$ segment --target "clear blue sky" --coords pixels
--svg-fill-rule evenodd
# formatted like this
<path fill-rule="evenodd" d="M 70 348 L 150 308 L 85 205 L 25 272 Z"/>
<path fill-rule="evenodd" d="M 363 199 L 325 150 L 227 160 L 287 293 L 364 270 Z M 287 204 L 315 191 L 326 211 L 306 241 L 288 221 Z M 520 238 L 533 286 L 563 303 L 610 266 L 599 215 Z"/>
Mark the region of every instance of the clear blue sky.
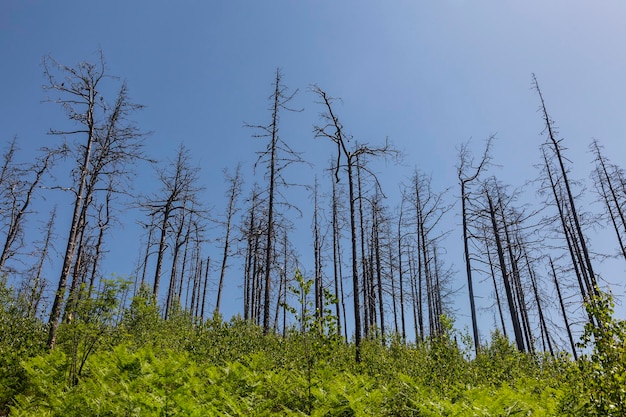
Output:
<path fill-rule="evenodd" d="M 152 131 L 147 152 L 155 158 L 166 159 L 182 140 L 197 158 L 210 205 L 219 213 L 224 208 L 222 168 L 233 169 L 240 160 L 246 163 L 247 185 L 252 184 L 251 169 L 259 144 L 252 141 L 250 131 L 242 125 L 268 123 L 267 101 L 276 67 L 283 69 L 285 85 L 300 90 L 293 104 L 305 111 L 284 116 L 283 137 L 316 166 L 291 175 L 309 180 L 316 174 L 321 178 L 333 149 L 329 144 L 313 141 L 312 126 L 321 110 L 308 88 L 313 82 L 344 102 L 337 108 L 346 130 L 361 142 L 380 143 L 387 137 L 405 154 L 403 166 L 381 165 L 383 184 L 391 200 L 397 193 L 397 183 L 407 178 L 415 167 L 433 175 L 436 188 L 456 187 L 455 163 L 459 144 L 471 138 L 478 154 L 484 138 L 496 133 L 494 160 L 502 167 L 492 170 L 502 181 L 517 186 L 537 176 L 542 127 L 536 94 L 531 89 L 531 74 L 536 72 L 552 116 L 566 142 L 576 179 L 587 180 L 592 167 L 587 145 L 595 136 L 613 162 L 626 167 L 626 54 L 626 3 L 620 0 L 594 2 L 565 0 L 520 2 L 487 0 L 377 1 L 284 0 L 270 1 L 69 1 L 1 0 L 0 9 L 0 139 L 3 143 L 18 134 L 24 154 L 56 139 L 46 135 L 47 129 L 64 126 L 64 114 L 52 104 L 43 103 L 41 58 L 48 54 L 66 65 L 94 59 L 99 48 L 104 52 L 110 73 L 127 80 L 132 98 L 147 107 L 136 118 L 143 130 Z M 111 272 L 131 273 L 136 256 L 132 226 L 118 233 L 109 258 Z M 449 240 L 450 261 L 461 272 L 460 233 L 456 228 Z M 303 253 L 310 251 L 310 217 L 300 221 L 305 238 L 298 249 Z M 138 178 L 139 189 L 150 189 L 152 175 L 147 171 Z M 593 247 L 614 248 L 612 238 L 595 238 Z M 606 267 L 604 274 L 624 276 L 624 265 Z M 459 322 L 465 326 L 468 313 L 459 300 Z M 457 214 L 450 217 L 451 228 L 460 222 Z M 130 244 L 133 253 L 119 249 Z M 459 298 L 467 297 L 462 287 Z M 465 278 L 459 273 L 459 287 Z"/>

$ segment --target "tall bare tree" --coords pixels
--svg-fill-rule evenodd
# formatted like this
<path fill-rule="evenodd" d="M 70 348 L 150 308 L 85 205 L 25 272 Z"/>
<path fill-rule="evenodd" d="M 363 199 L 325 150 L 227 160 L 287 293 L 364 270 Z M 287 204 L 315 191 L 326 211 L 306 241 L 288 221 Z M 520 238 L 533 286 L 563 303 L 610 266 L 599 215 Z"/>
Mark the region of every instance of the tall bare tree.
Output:
<path fill-rule="evenodd" d="M 255 168 L 258 164 L 262 164 L 266 167 L 267 189 L 267 206 L 265 238 L 264 283 L 263 310 L 263 329 L 265 334 L 269 333 L 271 326 L 271 296 L 272 259 L 274 251 L 274 242 L 277 199 L 280 195 L 280 188 L 290 185 L 283 175 L 283 171 L 292 164 L 304 162 L 299 154 L 292 149 L 280 136 L 279 131 L 281 111 L 298 111 L 287 106 L 299 90 L 290 93 L 287 87 L 282 84 L 282 72 L 277 68 L 273 85 L 274 89 L 269 98 L 271 103 L 271 122 L 266 125 L 247 125 L 260 132 L 253 137 L 268 140 L 265 150 L 260 153 Z"/>
<path fill-rule="evenodd" d="M 338 300 L 336 304 L 337 334 L 341 335 L 343 329 L 343 334 L 346 341 L 348 340 L 346 318 L 345 297 L 343 283 L 342 250 L 341 245 L 342 238 L 343 220 L 341 213 L 343 207 L 336 181 L 331 176 L 331 209 L 332 217 L 331 222 L 332 232 L 333 250 L 332 259 L 335 294 Z M 334 172 L 336 170 L 331 162 L 330 172 Z"/>
<path fill-rule="evenodd" d="M 7 261 L 15 255 L 19 249 L 23 247 L 24 224 L 26 216 L 31 210 L 31 205 L 35 192 L 40 185 L 44 176 L 57 159 L 65 152 L 65 148 L 55 149 L 42 149 L 43 155 L 37 158 L 31 166 L 24 167 L 15 163 L 14 156 L 17 149 L 15 137 L 11 142 L 8 149 L 3 156 L 3 163 L 0 169 L 0 195 L 2 199 L 0 210 L 0 220 L 6 233 L 0 256 L 0 271 L 4 271 Z"/>
<path fill-rule="evenodd" d="M 459 163 L 457 167 L 457 173 L 460 186 L 463 238 L 466 273 L 467 277 L 474 344 L 476 353 L 478 353 L 480 346 L 480 340 L 473 287 L 471 260 L 469 245 L 470 239 L 470 226 L 468 222 L 469 212 L 469 204 L 473 196 L 471 190 L 471 184 L 477 180 L 482 172 L 488 165 L 491 159 L 490 152 L 493 136 L 487 139 L 484 151 L 479 162 L 475 164 L 468 147 L 467 143 L 462 144 L 459 153 Z"/>
<path fill-rule="evenodd" d="M 587 238 L 583 232 L 582 226 L 570 180 L 568 177 L 568 170 L 565 164 L 565 159 L 563 152 L 562 139 L 557 139 L 558 133 L 554 127 L 554 123 L 549 114 L 545 103 L 544 98 L 535 75 L 533 73 L 532 80 L 533 87 L 536 91 L 540 100 L 540 110 L 542 114 L 547 136 L 546 142 L 541 146 L 545 149 L 544 156 L 547 170 L 553 169 L 551 178 L 555 184 L 552 188 L 554 191 L 557 187 L 556 182 L 564 191 L 564 195 L 560 204 L 558 196 L 555 192 L 555 202 L 557 205 L 561 204 L 565 211 L 573 229 L 572 234 L 574 246 L 574 250 L 580 253 L 579 258 L 582 258 L 580 263 L 581 271 L 591 284 L 590 291 L 597 295 L 599 290 L 598 285 L 591 260 L 591 257 L 587 242 Z M 550 167 L 552 161 L 557 167 Z M 549 149 L 551 156 L 546 155 Z M 562 232 L 567 233 L 566 229 Z"/>
<path fill-rule="evenodd" d="M 53 242 L 54 238 L 54 228 L 56 217 L 56 206 L 51 211 L 45 226 L 40 229 L 42 233 L 43 239 L 39 241 L 35 242 L 34 253 L 38 254 L 37 260 L 25 273 L 25 291 L 28 302 L 28 315 L 33 318 L 37 315 L 43 292 L 47 284 L 47 281 L 44 272 L 45 263 L 50 261 L 50 252 L 54 250 Z"/>
<path fill-rule="evenodd" d="M 126 83 L 121 83 L 114 101 L 110 104 L 106 99 L 108 81 L 116 79 L 107 75 L 103 56 L 100 52 L 97 63 L 82 62 L 73 67 L 61 65 L 51 57 L 46 57 L 43 63 L 45 76 L 47 83 L 43 88 L 51 94 L 49 101 L 60 104 L 65 111 L 72 126 L 62 130 L 52 129 L 50 134 L 78 138 L 71 148 L 76 158 L 76 166 L 73 170 L 73 184 L 70 188 L 73 196 L 73 213 L 71 218 L 63 264 L 49 318 L 48 347 L 53 348 L 56 342 L 57 329 L 63 306 L 67 282 L 72 270 L 82 228 L 85 224 L 85 215 L 93 201 L 93 196 L 98 190 L 97 183 L 110 181 L 112 177 L 117 181 L 128 176 L 132 170 L 134 163 L 143 157 L 143 136 L 133 122 L 128 117 L 142 107 L 129 101 Z"/>
<path fill-rule="evenodd" d="M 602 147 L 597 140 L 593 140 L 590 146 L 592 152 L 595 158 L 595 168 L 593 172 L 592 177 L 596 191 L 606 209 L 606 213 L 610 219 L 620 247 L 620 252 L 626 262 L 626 188 L 619 184 L 626 184 L 626 174 L 623 169 L 612 163 L 601 152 Z"/>
<path fill-rule="evenodd" d="M 321 88 L 314 86 L 313 91 L 318 97 L 325 110 L 321 115 L 323 124 L 314 126 L 314 133 L 316 138 L 325 138 L 331 140 L 337 147 L 337 152 L 334 176 L 339 181 L 339 173 L 342 168 L 346 171 L 348 186 L 352 257 L 352 273 L 354 312 L 355 340 L 355 358 L 357 362 L 361 362 L 361 348 L 362 330 L 359 277 L 357 247 L 356 200 L 355 186 L 356 176 L 356 170 L 360 167 L 356 160 L 360 156 L 383 156 L 395 152 L 387 143 L 382 147 L 377 148 L 364 145 L 358 145 L 353 149 L 349 149 L 348 144 L 350 137 L 345 134 L 341 123 L 333 110 L 333 98 L 329 96 Z"/>
<path fill-rule="evenodd" d="M 230 254 L 232 220 L 237 211 L 237 200 L 241 192 L 242 182 L 240 174 L 240 165 L 238 165 L 233 176 L 230 176 L 225 170 L 225 175 L 230 186 L 227 192 L 228 204 L 226 215 L 226 219 L 224 223 L 225 233 L 223 240 L 223 248 L 222 257 L 215 309 L 215 313 L 219 314 L 223 286 L 227 265 L 227 261 Z"/>
<path fill-rule="evenodd" d="M 168 240 L 172 233 L 173 223 L 175 216 L 179 222 L 192 212 L 197 214 L 202 212 L 199 197 L 202 188 L 199 184 L 199 168 L 192 166 L 191 156 L 187 148 L 182 143 L 178 148 L 175 158 L 167 163 L 165 167 L 157 169 L 158 180 L 160 184 L 160 190 L 149 196 L 141 197 L 140 206 L 151 217 L 155 216 L 155 225 L 158 236 L 157 246 L 158 245 L 153 286 L 153 296 L 158 300 L 162 271 L 164 262 L 165 252 L 168 246 Z"/>

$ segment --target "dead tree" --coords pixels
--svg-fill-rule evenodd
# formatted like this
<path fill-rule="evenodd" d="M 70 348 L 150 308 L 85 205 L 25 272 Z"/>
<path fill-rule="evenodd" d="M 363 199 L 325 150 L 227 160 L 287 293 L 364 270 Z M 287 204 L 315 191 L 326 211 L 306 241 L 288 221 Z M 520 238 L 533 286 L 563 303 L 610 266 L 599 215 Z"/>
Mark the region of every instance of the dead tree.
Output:
<path fill-rule="evenodd" d="M 202 188 L 199 184 L 199 168 L 192 166 L 189 150 L 182 144 L 178 148 L 175 159 L 168 162 L 164 168 L 157 168 L 157 173 L 160 190 L 149 196 L 141 197 L 139 205 L 142 210 L 146 211 L 149 216 L 155 218 L 155 225 L 158 237 L 157 245 L 158 245 L 153 286 L 153 295 L 158 301 L 161 277 L 164 261 L 165 252 L 168 245 L 168 239 L 171 234 L 174 217 L 178 216 L 183 217 L 192 211 L 198 213 L 202 212 L 198 198 Z"/>
<path fill-rule="evenodd" d="M 551 269 L 553 279 L 559 300 L 559 304 L 563 318 L 565 327 L 568 337 L 573 355 L 575 360 L 579 359 L 578 358 L 576 347 L 572 333 L 563 297 L 557 276 L 555 266 L 552 259 L 553 258 L 549 258 L 549 262 Z"/>
<path fill-rule="evenodd" d="M 462 211 L 462 220 L 464 251 L 466 271 L 470 303 L 470 308 L 475 352 L 478 353 L 480 346 L 480 342 L 473 287 L 471 260 L 469 245 L 470 239 L 470 233 L 468 220 L 469 212 L 468 205 L 473 196 L 472 196 L 470 187 L 472 183 L 478 179 L 482 170 L 486 168 L 490 160 L 490 150 L 493 139 L 493 135 L 487 139 L 484 152 L 479 163 L 475 165 L 466 144 L 463 144 L 459 152 L 459 163 L 457 167 L 457 174 L 459 179 Z"/>
<path fill-rule="evenodd" d="M 443 216 L 451 209 L 451 205 L 444 203 L 445 192 L 435 192 L 431 187 L 432 178 L 415 170 L 410 183 L 403 191 L 404 197 L 410 205 L 412 216 L 406 220 L 406 226 L 411 229 L 411 234 L 414 238 L 417 263 L 418 297 L 420 297 L 419 309 L 420 331 L 424 335 L 424 325 L 423 321 L 425 316 L 422 309 L 423 284 L 426 288 L 426 297 L 427 303 L 429 331 L 431 336 L 435 336 L 441 328 L 440 316 L 443 311 L 441 302 L 443 298 L 442 287 L 437 284 L 437 267 L 434 256 L 440 241 L 448 233 L 437 230 Z"/>
<path fill-rule="evenodd" d="M 597 194 L 604 205 L 606 209 L 606 213 L 610 219 L 618 241 L 622 255 L 626 262 L 626 188 L 618 186 L 621 184 L 626 184 L 626 175 L 624 170 L 613 164 L 601 153 L 601 146 L 597 140 L 593 140 L 590 147 L 595 157 L 595 168 L 593 172 L 592 177 Z"/>
<path fill-rule="evenodd" d="M 26 289 L 28 293 L 28 313 L 29 317 L 36 317 L 43 292 L 47 283 L 43 273 L 45 264 L 49 259 L 49 253 L 54 250 L 53 242 L 54 236 L 54 228 L 56 217 L 56 206 L 51 212 L 44 228 L 40 229 L 43 234 L 43 240 L 36 242 L 34 252 L 39 255 L 37 261 L 26 273 Z"/>
<path fill-rule="evenodd" d="M 565 204 L 566 210 L 569 214 L 568 217 L 571 221 L 573 226 L 573 236 L 575 244 L 574 249 L 580 251 L 583 262 L 579 265 L 584 269 L 584 273 L 588 278 L 591 284 L 591 290 L 594 295 L 598 295 L 599 290 L 585 236 L 583 232 L 573 193 L 568 175 L 568 170 L 565 165 L 565 157 L 563 156 L 562 139 L 557 139 L 558 132 L 554 129 L 554 123 L 547 110 L 544 99 L 537 80 L 533 73 L 533 87 L 536 91 L 540 100 L 540 110 L 542 114 L 547 136 L 546 143 L 541 147 L 548 148 L 552 153 L 552 158 L 547 157 L 544 151 L 544 157 L 547 169 L 550 169 L 549 164 L 551 160 L 556 159 L 557 169 L 559 174 L 556 179 L 565 191 L 565 200 L 560 204 Z"/>
<path fill-rule="evenodd" d="M 320 115 L 324 124 L 314 126 L 314 133 L 316 138 L 327 138 L 337 146 L 337 152 L 334 176 L 338 182 L 340 169 L 345 168 L 348 184 L 352 257 L 352 275 L 354 310 L 355 342 L 355 358 L 358 363 L 361 359 L 361 345 L 362 331 L 359 277 L 357 249 L 357 232 L 356 215 L 355 172 L 358 168 L 357 160 L 358 156 L 383 156 L 393 152 L 388 143 L 379 148 L 373 148 L 366 145 L 358 145 L 353 149 L 349 149 L 348 144 L 350 137 L 345 135 L 341 124 L 332 107 L 333 99 L 320 88 L 314 85 L 313 91 L 318 97 L 325 111 Z"/>
<path fill-rule="evenodd" d="M 343 222 L 340 216 L 341 202 L 339 198 L 339 194 L 336 181 L 331 176 L 332 190 L 331 202 L 332 222 L 333 252 L 332 258 L 334 283 L 335 293 L 338 299 L 336 306 L 337 330 L 337 334 L 341 335 L 343 329 L 343 334 L 346 341 L 348 340 L 346 321 L 345 295 L 343 285 L 342 251 L 341 247 L 342 233 L 341 233 Z M 336 170 L 331 162 L 330 172 L 334 172 Z"/>
<path fill-rule="evenodd" d="M 258 321 L 255 313 L 258 300 L 256 295 L 258 286 L 257 281 L 259 274 L 260 240 L 263 229 L 259 218 L 261 214 L 260 212 L 259 191 L 255 185 L 252 191 L 250 199 L 250 205 L 247 216 L 244 220 L 241 229 L 242 238 L 247 242 L 246 249 L 244 271 L 244 319 L 257 323 Z"/>
<path fill-rule="evenodd" d="M 399 213 L 397 223 L 397 265 L 398 273 L 399 295 L 399 305 L 401 325 L 401 330 L 402 340 L 406 341 L 406 329 L 405 306 L 404 272 L 403 253 L 404 253 L 403 242 L 406 236 L 403 232 L 404 203 L 406 199 L 406 193 L 403 193 L 399 209 Z"/>
<path fill-rule="evenodd" d="M 498 256 L 499 268 L 501 272 L 511 320 L 514 332 L 516 344 L 519 351 L 524 352 L 525 348 L 519 317 L 518 304 L 515 297 L 516 293 L 513 285 L 510 272 L 505 259 L 505 247 L 503 243 L 501 227 L 497 219 L 498 214 L 496 209 L 501 207 L 499 203 L 494 203 L 493 199 L 488 189 L 485 189 L 485 196 L 488 203 L 489 216 L 491 223 L 492 231 L 496 247 L 496 252 Z"/>
<path fill-rule="evenodd" d="M 220 275 L 218 283 L 217 295 L 215 308 L 214 312 L 217 316 L 220 312 L 220 306 L 223 286 L 227 265 L 227 261 L 230 254 L 231 234 L 232 220 L 237 211 L 237 200 L 241 192 L 242 180 L 240 174 L 240 165 L 237 165 L 234 176 L 230 176 L 226 171 L 225 175 L 230 185 L 227 192 L 228 200 L 228 205 L 226 215 L 226 219 L 224 224 L 225 230 Z"/>
<path fill-rule="evenodd" d="M 275 210 L 280 186 L 285 187 L 289 185 L 282 173 L 291 164 L 304 162 L 298 153 L 293 150 L 279 135 L 279 124 L 281 111 L 297 111 L 288 107 L 289 103 L 298 91 L 289 95 L 287 87 L 282 84 L 282 73 L 277 69 L 273 86 L 274 90 L 270 97 L 271 105 L 271 122 L 267 125 L 246 125 L 260 131 L 254 137 L 268 140 L 265 150 L 259 153 L 255 169 L 260 163 L 266 167 L 267 189 L 267 212 L 266 216 L 264 274 L 263 319 L 263 330 L 266 335 L 270 330 L 271 294 L 272 259 L 273 253 L 275 220 L 276 214 Z"/>
<path fill-rule="evenodd" d="M 17 165 L 13 160 L 16 149 L 16 142 L 14 138 L 3 158 L 3 164 L 0 170 L 0 195 L 3 201 L 0 210 L 0 220 L 4 225 L 6 234 L 0 255 L 0 272 L 5 270 L 6 262 L 16 254 L 23 245 L 24 222 L 28 213 L 36 190 L 40 185 L 43 177 L 58 158 L 65 151 L 64 147 L 58 150 L 42 149 L 43 155 L 36 159 L 35 163 L 26 168 Z"/>
<path fill-rule="evenodd" d="M 130 115 L 142 107 L 129 101 L 126 83 L 121 84 L 114 102 L 110 105 L 105 98 L 107 80 L 113 79 L 105 73 L 104 59 L 101 52 L 97 64 L 82 62 L 74 67 L 63 66 L 50 57 L 44 58 L 44 73 L 47 82 L 45 90 L 58 96 L 49 98 L 50 101 L 60 104 L 67 114 L 74 127 L 63 130 L 50 130 L 52 135 L 72 136 L 80 138 L 71 149 L 77 159 L 72 186 L 67 188 L 73 192 L 73 213 L 71 218 L 63 264 L 49 318 L 48 347 L 54 348 L 58 326 L 63 306 L 67 282 L 72 270 L 81 232 L 81 227 L 85 225 L 85 214 L 94 200 L 93 195 L 99 189 L 95 185 L 102 180 L 107 181 L 128 177 L 134 163 L 143 158 L 143 136 L 138 130 L 134 123 L 128 119 Z"/>
<path fill-rule="evenodd" d="M 318 180 L 315 176 L 313 194 L 313 205 L 314 209 L 313 216 L 313 233 L 314 277 L 314 302 L 315 314 L 318 319 L 321 319 L 323 315 L 324 305 L 323 292 L 322 269 L 322 238 L 320 228 L 320 213 L 318 186 Z"/>

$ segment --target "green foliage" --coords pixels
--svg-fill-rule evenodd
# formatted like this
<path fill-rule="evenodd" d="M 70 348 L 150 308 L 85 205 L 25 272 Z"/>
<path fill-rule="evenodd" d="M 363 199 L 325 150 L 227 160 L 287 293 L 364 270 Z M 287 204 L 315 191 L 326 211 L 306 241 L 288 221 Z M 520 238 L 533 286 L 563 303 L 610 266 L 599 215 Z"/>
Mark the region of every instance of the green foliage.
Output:
<path fill-rule="evenodd" d="M 15 395 L 24 389 L 24 373 L 19 360 L 41 354 L 45 349 L 46 328 L 40 320 L 29 313 L 28 301 L 13 288 L 7 285 L 7 276 L 0 276 L 0 415 L 8 406 Z"/>
<path fill-rule="evenodd" d="M 579 382 L 580 398 L 585 400 L 581 406 L 587 416 L 626 416 L 626 321 L 614 319 L 614 301 L 610 295 L 598 291 L 598 295 L 589 300 L 585 306 L 589 316 L 594 318 L 595 323 L 587 322 L 580 346 L 584 349 L 591 349 L 591 353 L 583 357 L 579 362 L 579 375 L 574 375 Z"/>
<path fill-rule="evenodd" d="M 116 320 L 121 312 L 120 295 L 128 289 L 130 283 L 120 278 L 101 280 L 99 289 L 94 292 L 91 296 L 87 296 L 86 291 L 81 291 L 81 297 L 71 305 L 66 307 L 67 320 L 59 328 L 58 335 L 58 348 L 62 349 L 68 356 L 70 363 L 68 375 L 68 383 L 72 385 L 77 384 L 88 358 L 102 343 L 106 343 L 116 331 Z"/>
<path fill-rule="evenodd" d="M 500 384 L 481 383 L 474 377 L 474 385 L 466 383 L 473 363 L 467 362 L 458 370 L 436 371 L 433 364 L 448 357 L 455 360 L 447 365 L 453 369 L 461 353 L 452 353 L 453 338 L 418 346 L 406 346 L 398 338 L 386 347 L 374 341 L 367 341 L 367 363 L 346 365 L 353 357 L 348 347 L 338 350 L 339 364 L 346 363 L 345 368 L 327 360 L 314 362 L 309 371 L 294 354 L 301 347 L 302 339 L 290 336 L 278 343 L 279 338 L 269 338 L 261 350 L 263 336 L 254 341 L 254 327 L 239 320 L 226 323 L 217 320 L 199 327 L 196 343 L 220 332 L 224 339 L 224 346 L 239 339 L 243 335 L 253 335 L 251 350 L 242 344 L 232 346 L 226 356 L 233 355 L 239 346 L 244 351 L 236 361 L 214 361 L 203 357 L 200 350 L 164 349 L 149 344 L 139 348 L 132 342 L 119 345 L 112 349 L 96 351 L 89 359 L 88 366 L 78 384 L 69 386 L 66 382 L 70 362 L 66 354 L 60 349 L 22 361 L 26 388 L 16 396 L 11 415 L 20 416 L 60 415 L 67 416 L 98 415 L 102 416 L 223 415 L 239 416 L 252 415 L 375 416 L 424 416 L 555 415 L 562 392 L 541 379 L 522 375 Z M 496 346 L 503 358 L 507 349 Z M 277 360 L 277 356 L 284 353 L 287 359 Z"/>
<path fill-rule="evenodd" d="M 441 334 L 416 344 L 408 343 L 395 334 L 385 340 L 371 339 L 362 341 L 362 363 L 354 363 L 354 345 L 338 338 L 332 328 L 332 320 L 320 319 L 307 296 L 311 286 L 301 275 L 296 277 L 299 305 L 295 309 L 298 322 L 284 338 L 274 334 L 264 335 L 261 328 L 238 317 L 226 322 L 218 315 L 204 322 L 192 321 L 187 312 L 175 306 L 166 321 L 148 290 L 142 289 L 123 312 L 113 299 L 123 290 L 123 283 L 111 283 L 77 310 L 72 323 L 62 326 L 60 349 L 50 351 L 29 344 L 23 339 L 1 339 L 4 353 L 16 346 L 24 354 L 11 357 L 12 366 L 2 373 L 4 404 L 11 407 L 11 416 L 162 416 L 168 415 L 293 416 L 488 416 L 623 415 L 620 407 L 624 360 L 624 324 L 611 318 L 609 301 L 598 301 L 589 307 L 604 326 L 588 327 L 585 342 L 592 353 L 576 364 L 567 356 L 552 357 L 520 353 L 510 341 L 497 332 L 474 358 L 458 345 L 459 334 L 454 331 L 451 321 L 443 316 L 444 330 Z M 0 323 L 8 332 L 18 321 L 8 322 L 7 317 L 20 316 L 8 301 L 16 299 L 4 288 L 0 295 L 6 298 Z M 36 334 L 39 340 L 45 340 L 45 329 Z M 68 375 L 78 376 L 68 384 Z"/>
<path fill-rule="evenodd" d="M 163 321 L 160 314 L 159 308 L 152 293 L 147 286 L 142 285 L 139 289 L 137 293 L 132 299 L 129 307 L 123 312 L 122 321 L 120 328 L 123 339 L 138 347 L 144 346 L 158 340 L 157 337 L 163 326 Z"/>

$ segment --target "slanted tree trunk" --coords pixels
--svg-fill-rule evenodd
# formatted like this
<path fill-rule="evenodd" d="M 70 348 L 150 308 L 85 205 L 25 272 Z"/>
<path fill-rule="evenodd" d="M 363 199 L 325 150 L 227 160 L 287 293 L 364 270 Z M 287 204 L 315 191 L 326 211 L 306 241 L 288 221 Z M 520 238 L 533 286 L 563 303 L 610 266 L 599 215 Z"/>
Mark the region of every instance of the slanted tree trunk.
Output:
<path fill-rule="evenodd" d="M 36 317 L 41 299 L 42 294 L 45 286 L 45 282 L 42 276 L 45 262 L 47 261 L 49 251 L 53 248 L 52 245 L 53 234 L 56 217 L 56 206 L 51 213 L 45 229 L 45 237 L 43 241 L 43 245 L 37 250 L 40 254 L 38 261 L 34 270 L 34 276 L 30 284 L 30 290 L 28 314 L 29 317 Z"/>
<path fill-rule="evenodd" d="M 39 185 L 43 177 L 58 156 L 60 152 L 56 151 L 47 150 L 43 157 L 39 158 L 35 164 L 28 170 L 19 170 L 10 175 L 9 171 L 13 170 L 10 166 L 15 150 L 15 141 L 12 141 L 9 151 L 5 155 L 5 163 L 2 168 L 0 174 L 0 186 L 7 190 L 2 192 L 6 201 L 10 201 L 12 205 L 8 208 L 9 216 L 8 214 L 9 221 L 6 227 L 6 234 L 0 255 L 0 271 L 4 271 L 6 262 L 15 254 L 20 244 L 19 239 L 23 232 L 25 218 L 27 214 L 36 189 Z M 26 178 L 31 171 L 34 177 L 28 181 Z M 11 179 L 7 178 L 9 176 L 13 177 Z"/>
<path fill-rule="evenodd" d="M 626 183 L 626 177 L 624 171 L 613 165 L 612 172 L 609 171 L 610 166 L 607 159 L 602 155 L 598 141 L 594 140 L 591 145 L 592 152 L 595 154 L 595 161 L 596 165 L 595 174 L 595 185 L 598 193 L 606 208 L 615 232 L 624 260 L 626 260 L 626 188 L 622 189 L 621 194 L 617 185 L 621 182 L 622 184 Z"/>
<path fill-rule="evenodd" d="M 556 139 L 556 134 L 553 128 L 553 122 L 549 115 L 537 80 L 533 73 L 533 85 L 538 94 L 541 104 L 542 113 L 548 136 L 548 144 L 551 148 L 558 163 L 561 180 L 566 192 L 566 196 L 570 217 L 573 222 L 576 239 L 582 252 L 584 263 L 583 265 L 590 280 L 593 294 L 597 296 L 599 289 L 594 272 L 584 233 L 583 233 L 573 194 L 568 177 L 568 171 L 565 166 L 560 143 L 562 141 Z"/>
<path fill-rule="evenodd" d="M 574 358 L 577 362 L 578 358 L 576 347 L 569 322 L 563 298 L 557 276 L 554 264 L 552 258 L 549 258 L 549 261 L 555 286 L 557 293 L 562 314 L 566 330 Z"/>
<path fill-rule="evenodd" d="M 524 342 L 517 309 L 514 299 L 514 294 L 513 287 L 511 284 L 505 259 L 504 250 L 500 237 L 500 233 L 496 217 L 496 208 L 488 191 L 486 189 L 485 193 L 489 206 L 489 214 L 493 230 L 500 268 L 505 289 L 511 320 L 513 326 L 516 344 L 519 351 L 524 352 L 525 350 Z"/>

